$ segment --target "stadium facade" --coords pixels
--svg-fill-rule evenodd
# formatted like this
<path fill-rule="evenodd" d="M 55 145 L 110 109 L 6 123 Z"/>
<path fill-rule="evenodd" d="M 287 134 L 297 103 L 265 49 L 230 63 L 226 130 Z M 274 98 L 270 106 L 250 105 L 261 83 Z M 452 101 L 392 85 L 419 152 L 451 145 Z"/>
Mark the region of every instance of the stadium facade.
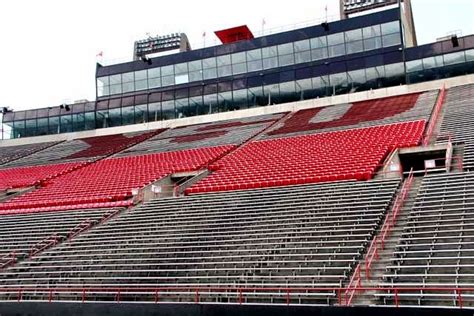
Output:
<path fill-rule="evenodd" d="M 343 20 L 256 38 L 244 27 L 220 31 L 225 44 L 191 51 L 185 35 L 158 38 L 183 50 L 178 54 L 150 58 L 137 49 L 152 50 L 149 40 L 135 42 L 134 61 L 107 66 L 96 65 L 97 100 L 26 111 L 3 110 L 3 139 L 0 143 L 0 315 L 56 314 L 87 315 L 154 315 L 263 315 L 273 313 L 296 315 L 358 315 L 365 314 L 410 315 L 472 314 L 474 306 L 474 219 L 472 215 L 474 184 L 474 139 L 472 129 L 474 90 L 474 36 L 456 37 L 417 47 L 409 0 L 403 8 L 395 0 L 342 0 Z M 367 6 L 382 9 L 374 13 L 351 17 Z"/>
<path fill-rule="evenodd" d="M 108 66 L 97 65 L 96 77 L 97 89 L 97 101 L 78 103 L 41 109 L 6 113 L 3 119 L 3 139 L 72 132 L 182 118 L 285 103 L 433 80 L 474 73 L 474 35 L 456 39 L 455 45 L 449 40 L 413 47 L 404 44 L 412 42 L 410 32 L 406 31 L 404 16 L 397 7 L 372 14 L 243 41 L 150 59 L 149 62 L 137 61 Z"/>

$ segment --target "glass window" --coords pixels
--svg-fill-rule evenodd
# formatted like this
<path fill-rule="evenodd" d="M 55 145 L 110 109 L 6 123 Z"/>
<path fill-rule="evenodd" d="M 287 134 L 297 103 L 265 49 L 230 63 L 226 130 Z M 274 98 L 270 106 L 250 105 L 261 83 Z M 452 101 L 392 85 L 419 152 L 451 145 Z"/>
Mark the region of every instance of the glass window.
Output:
<path fill-rule="evenodd" d="M 209 79 L 216 78 L 217 76 L 217 70 L 218 69 L 214 68 L 203 69 L 203 78 L 204 80 Z"/>
<path fill-rule="evenodd" d="M 221 66 L 231 65 L 231 59 L 230 55 L 224 55 L 222 56 L 218 56 L 217 59 L 217 65 L 218 67 Z"/>
<path fill-rule="evenodd" d="M 413 60 L 415 61 L 410 61 L 406 63 L 406 70 L 408 73 L 423 70 L 423 64 L 422 60 Z"/>
<path fill-rule="evenodd" d="M 97 78 L 97 86 L 98 96 L 101 96 L 108 95 L 109 87 L 109 77 L 101 77 Z"/>
<path fill-rule="evenodd" d="M 338 33 L 330 35 L 327 36 L 328 46 L 336 45 L 345 43 L 344 42 L 344 33 Z"/>
<path fill-rule="evenodd" d="M 159 77 L 155 77 L 157 78 L 149 78 L 148 81 L 148 85 L 150 89 L 153 88 L 157 88 L 161 87 L 161 78 Z"/>
<path fill-rule="evenodd" d="M 135 90 L 144 90 L 148 89 L 148 83 L 146 79 L 144 80 L 135 81 Z"/>
<path fill-rule="evenodd" d="M 59 133 L 59 117 L 57 116 L 53 117 L 49 117 L 49 134 L 55 134 Z M 15 122 L 15 129 L 16 127 L 16 126 L 18 122 Z"/>
<path fill-rule="evenodd" d="M 192 116 L 193 115 L 199 115 L 204 114 L 204 112 L 203 107 L 204 109 L 203 103 L 202 96 L 197 96 L 189 98 L 189 110 Z"/>
<path fill-rule="evenodd" d="M 47 135 L 48 133 L 48 118 L 41 118 L 37 119 L 37 135 Z M 81 114 L 76 114 L 79 115 Z"/>
<path fill-rule="evenodd" d="M 269 69 L 273 68 L 278 67 L 278 59 L 277 57 L 274 57 L 270 58 L 264 58 L 263 61 L 263 68 L 265 69 Z"/>
<path fill-rule="evenodd" d="M 188 65 L 189 64 L 185 63 L 174 64 L 174 71 L 176 75 L 180 74 L 184 74 L 188 72 Z"/>
<path fill-rule="evenodd" d="M 34 120 L 26 120 L 25 122 L 25 126 L 24 137 L 27 137 L 36 136 L 37 130 L 37 123 L 36 119 L 32 119 Z"/>
<path fill-rule="evenodd" d="M 342 73 L 333 74 L 329 75 L 329 80 L 332 87 L 342 87 L 347 86 L 347 74 L 346 72 L 342 72 Z"/>
<path fill-rule="evenodd" d="M 248 95 L 249 107 L 262 106 L 263 106 L 267 105 L 268 101 L 264 96 L 263 91 L 263 87 L 261 86 L 257 86 L 259 87 L 253 87 L 248 89 Z"/>
<path fill-rule="evenodd" d="M 109 79 L 110 85 L 121 84 L 122 80 L 121 82 L 121 75 L 119 74 L 115 75 L 113 75 L 109 77 Z"/>
<path fill-rule="evenodd" d="M 295 42 L 294 43 L 294 51 L 297 52 L 302 52 L 310 50 L 310 41 L 308 40 L 303 40 Z"/>
<path fill-rule="evenodd" d="M 232 69 L 231 65 L 227 65 L 223 66 L 219 66 L 217 70 L 218 70 L 218 75 L 219 77 L 230 76 L 232 73 Z"/>
<path fill-rule="evenodd" d="M 62 115 L 64 116 L 60 116 L 60 133 L 72 132 L 72 115 Z"/>
<path fill-rule="evenodd" d="M 383 43 L 383 47 L 387 47 L 392 46 L 399 45 L 401 44 L 401 40 L 399 32 L 394 34 L 388 35 L 383 36 L 382 39 Z"/>
<path fill-rule="evenodd" d="M 232 96 L 232 92 L 230 91 L 226 92 L 223 92 L 218 94 L 218 107 L 220 112 L 228 111 L 232 109 L 233 103 Z"/>
<path fill-rule="evenodd" d="M 125 93 L 130 92 L 135 90 L 134 86 L 134 82 L 132 81 L 130 82 L 126 82 L 122 83 L 122 93 Z"/>
<path fill-rule="evenodd" d="M 365 69 L 360 69 L 362 70 L 349 71 L 348 73 L 348 77 L 351 88 L 355 88 L 366 83 L 366 78 Z"/>
<path fill-rule="evenodd" d="M 122 76 L 122 83 L 124 83 L 133 82 L 134 80 L 134 73 L 132 72 L 128 72 L 130 73 L 123 73 Z"/>
<path fill-rule="evenodd" d="M 346 46 L 347 54 L 351 54 L 361 52 L 363 51 L 363 41 L 355 41 L 347 43 L 346 42 Z"/>
<path fill-rule="evenodd" d="M 282 44 L 277 46 L 278 50 L 278 54 L 281 56 L 282 55 L 293 54 L 293 43 L 285 43 L 287 44 Z"/>
<path fill-rule="evenodd" d="M 397 63 L 395 64 L 385 65 L 385 77 L 390 78 L 388 77 L 393 77 L 401 75 L 404 73 L 404 68 L 403 63 Z"/>
<path fill-rule="evenodd" d="M 333 57 L 338 56 L 345 55 L 345 46 L 344 44 L 340 44 L 340 45 L 329 46 L 328 49 L 329 53 L 329 57 Z"/>
<path fill-rule="evenodd" d="M 204 95 L 203 100 L 203 109 L 205 114 L 217 113 L 218 111 L 217 98 L 217 94 L 210 94 L 208 95 Z"/>
<path fill-rule="evenodd" d="M 381 31 L 382 35 L 392 34 L 395 33 L 399 33 L 399 25 L 400 27 L 399 21 L 392 21 L 394 22 L 390 22 L 382 24 L 381 25 Z"/>
<path fill-rule="evenodd" d="M 121 112 L 121 108 L 116 108 L 114 109 L 109 109 L 108 118 L 107 120 L 106 118 L 107 123 L 107 127 L 121 126 L 122 125 Z"/>
<path fill-rule="evenodd" d="M 255 60 L 253 61 L 248 61 L 247 63 L 247 67 L 249 72 L 262 70 L 262 60 Z"/>
<path fill-rule="evenodd" d="M 466 50 L 465 52 L 467 62 L 468 61 L 474 61 L 474 49 L 470 49 L 472 50 Z"/>
<path fill-rule="evenodd" d="M 444 57 L 444 64 L 446 65 L 450 65 L 454 64 L 461 63 L 465 62 L 465 59 L 464 52 L 454 52 L 456 53 L 445 54 Z"/>
<path fill-rule="evenodd" d="M 244 61 L 244 63 L 237 64 L 233 64 L 232 67 L 232 72 L 234 75 L 237 74 L 246 73 L 247 71 L 247 65 Z"/>
<path fill-rule="evenodd" d="M 367 51 L 381 48 L 382 46 L 382 41 L 381 37 L 374 37 L 372 38 L 364 39 L 364 50 Z"/>
<path fill-rule="evenodd" d="M 362 29 L 355 29 L 357 30 L 353 30 L 345 32 L 345 41 L 348 42 L 357 41 L 362 40 Z"/>
<path fill-rule="evenodd" d="M 263 87 L 264 95 L 265 99 L 269 100 L 268 104 L 275 104 L 275 102 L 279 97 L 280 93 L 279 88 L 279 84 L 272 84 L 270 85 L 266 85 Z"/>
<path fill-rule="evenodd" d="M 325 48 L 312 49 L 311 54 L 312 60 L 319 60 L 328 58 L 328 49 L 327 47 L 323 47 Z"/>
<path fill-rule="evenodd" d="M 294 56 L 293 54 L 290 54 L 286 55 L 280 55 L 278 59 L 279 66 L 285 66 L 294 64 Z"/>
<path fill-rule="evenodd" d="M 110 89 L 110 93 L 111 95 L 118 94 L 122 93 L 122 85 L 120 84 L 113 84 L 115 85 L 111 85 L 109 89 Z"/>
<path fill-rule="evenodd" d="M 155 68 L 149 69 L 147 71 L 148 75 L 148 78 L 157 78 L 161 77 L 161 68 L 159 67 Z"/>
<path fill-rule="evenodd" d="M 91 130 L 96 128 L 95 117 L 95 112 L 87 112 L 84 114 L 85 120 L 85 129 L 87 130 Z"/>
<path fill-rule="evenodd" d="M 248 62 L 253 61 L 258 61 L 262 59 L 262 54 L 261 49 L 254 49 L 256 50 L 251 50 L 246 52 L 246 57 Z"/>
<path fill-rule="evenodd" d="M 214 57 L 211 58 L 203 59 L 202 64 L 203 69 L 216 68 L 216 58 Z"/>
<path fill-rule="evenodd" d="M 381 34 L 380 25 L 373 25 L 375 26 L 370 26 L 362 29 L 364 39 L 380 36 Z"/>
<path fill-rule="evenodd" d="M 134 124 L 135 120 L 134 106 L 129 106 L 127 107 L 123 107 L 122 110 L 122 123 L 123 125 L 127 125 Z"/>
<path fill-rule="evenodd" d="M 147 72 L 146 70 L 142 70 L 140 71 L 136 71 L 135 74 L 135 90 L 144 90 L 148 88 L 147 77 Z"/>
<path fill-rule="evenodd" d="M 231 55 L 232 63 L 232 64 L 236 64 L 245 63 L 246 61 L 246 54 L 245 52 L 241 52 L 239 53 L 235 53 Z"/>
<path fill-rule="evenodd" d="M 197 81 L 201 81 L 203 77 L 202 74 L 202 70 L 197 71 L 191 72 L 189 74 L 189 80 L 190 82 Z"/>
<path fill-rule="evenodd" d="M 313 88 L 312 85 L 312 80 L 313 79 L 309 78 L 307 79 L 297 80 L 295 83 L 295 88 L 297 93 L 300 100 L 304 100 L 311 97 Z"/>
<path fill-rule="evenodd" d="M 272 46 L 268 47 L 262 48 L 262 57 L 264 58 L 277 57 L 278 53 L 277 51 L 277 47 L 275 46 Z"/>
<path fill-rule="evenodd" d="M 143 70 L 139 71 L 135 71 L 134 73 L 135 81 L 144 80 L 148 79 L 147 78 L 147 70 Z"/>
<path fill-rule="evenodd" d="M 192 61 L 188 63 L 188 66 L 189 72 L 199 71 L 203 69 L 202 68 L 201 60 L 195 60 L 197 61 Z"/>
<path fill-rule="evenodd" d="M 175 83 L 178 84 L 188 83 L 189 82 L 189 78 L 188 74 L 182 74 L 180 75 L 176 75 L 175 79 Z"/>
<path fill-rule="evenodd" d="M 161 119 L 161 103 L 159 102 L 148 103 L 148 121 L 153 122 L 153 121 L 157 121 Z"/>
<path fill-rule="evenodd" d="M 444 66 L 443 61 L 443 56 L 434 56 L 436 57 L 431 57 L 425 58 L 421 61 L 423 61 L 423 68 L 426 69 L 437 68 L 442 67 Z M 407 68 L 408 70 L 408 66 L 407 64 Z"/>
<path fill-rule="evenodd" d="M 233 103 L 230 109 L 231 110 L 236 110 L 243 109 L 248 107 L 247 90 L 248 89 L 242 89 L 240 90 L 234 90 L 233 93 Z"/>
<path fill-rule="evenodd" d="M 311 61 L 311 51 L 303 51 L 305 52 L 301 52 L 295 53 L 295 62 L 296 64 L 301 63 L 307 62 Z"/>
<path fill-rule="evenodd" d="M 176 108 L 177 118 L 182 118 L 191 116 L 191 114 L 189 111 L 189 103 L 188 98 L 183 98 L 175 100 L 175 104 Z"/>
<path fill-rule="evenodd" d="M 161 68 L 161 73 L 162 77 L 167 76 L 175 75 L 174 74 L 174 69 L 173 65 L 168 65 L 170 66 L 165 66 Z"/>
<path fill-rule="evenodd" d="M 376 67 L 366 68 L 366 77 L 367 81 L 374 80 L 376 79 L 385 77 L 385 70 L 384 66 L 380 66 Z"/>
<path fill-rule="evenodd" d="M 147 121 L 147 115 L 148 109 L 147 104 L 141 104 L 135 106 L 135 123 L 137 124 L 142 123 L 146 123 Z"/>
<path fill-rule="evenodd" d="M 166 76 L 162 77 L 162 83 L 161 81 L 162 86 L 167 86 L 174 85 L 175 83 L 175 77 L 173 76 Z"/>
<path fill-rule="evenodd" d="M 175 109 L 174 100 L 169 100 L 171 101 L 166 101 L 162 102 L 162 120 L 175 119 L 176 117 L 175 113 Z"/>
<path fill-rule="evenodd" d="M 321 36 L 323 37 L 319 37 L 310 39 L 310 44 L 312 49 L 327 47 L 327 37 L 325 36 Z"/>

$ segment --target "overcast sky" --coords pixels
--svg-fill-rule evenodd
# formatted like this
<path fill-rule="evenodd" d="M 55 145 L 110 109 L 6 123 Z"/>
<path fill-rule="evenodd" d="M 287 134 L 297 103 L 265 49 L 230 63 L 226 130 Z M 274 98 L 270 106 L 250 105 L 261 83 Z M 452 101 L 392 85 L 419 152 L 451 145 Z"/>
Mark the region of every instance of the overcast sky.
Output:
<path fill-rule="evenodd" d="M 131 59 L 134 40 L 145 38 L 147 33 L 164 35 L 173 32 L 185 32 L 193 43 L 202 44 L 202 35 L 205 31 L 207 45 L 214 41 L 213 31 L 246 23 L 256 34 L 262 30 L 262 18 L 266 21 L 265 30 L 307 21 L 318 21 L 324 17 L 327 4 L 329 17 L 338 15 L 338 0 L 319 0 L 271 1 L 239 0 L 234 7 L 231 1 L 144 0 L 138 1 L 106 0 L 58 1 L 50 0 L 16 0 L 12 1 L 0 1 L 0 106 L 8 106 L 16 110 L 53 106 L 80 99 L 94 100 L 95 96 L 95 85 L 94 81 L 96 56 L 101 50 L 105 61 Z M 474 0 L 412 0 L 419 43 L 428 43 L 452 30 L 462 30 L 463 35 L 474 34 Z"/>

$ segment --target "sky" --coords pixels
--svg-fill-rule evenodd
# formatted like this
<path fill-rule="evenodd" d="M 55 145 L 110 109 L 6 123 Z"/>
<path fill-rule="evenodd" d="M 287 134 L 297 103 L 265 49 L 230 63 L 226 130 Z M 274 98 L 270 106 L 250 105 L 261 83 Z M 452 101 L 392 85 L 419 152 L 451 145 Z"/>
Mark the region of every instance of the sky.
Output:
<path fill-rule="evenodd" d="M 17 111 L 57 105 L 83 99 L 95 100 L 95 70 L 98 52 L 103 52 L 102 60 L 107 63 L 132 60 L 133 41 L 152 35 L 185 32 L 194 48 L 203 45 L 202 33 L 207 32 L 205 41 L 208 46 L 215 41 L 213 31 L 239 25 L 246 24 L 256 33 L 262 32 L 262 20 L 265 20 L 264 31 L 277 31 L 281 27 L 311 23 L 318 24 L 326 17 L 325 5 L 329 18 L 338 18 L 338 0 L 317 0 L 271 1 L 239 0 L 238 5 L 232 6 L 231 2 L 203 0 L 197 1 L 175 0 L 171 1 L 157 0 L 152 1 L 98 0 L 67 1 L 61 0 L 17 0 L 13 1 L 0 1 L 0 107 L 7 106 Z M 474 34 L 474 0 L 412 0 L 419 44 L 432 42 L 452 31 L 461 30 L 463 35 Z"/>

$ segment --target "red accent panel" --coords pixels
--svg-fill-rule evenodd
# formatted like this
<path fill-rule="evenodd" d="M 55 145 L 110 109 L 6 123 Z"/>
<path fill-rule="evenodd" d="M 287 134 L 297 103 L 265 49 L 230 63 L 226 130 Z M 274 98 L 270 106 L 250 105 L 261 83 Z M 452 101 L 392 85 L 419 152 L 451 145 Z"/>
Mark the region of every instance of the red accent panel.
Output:
<path fill-rule="evenodd" d="M 218 31 L 215 31 L 216 36 L 220 39 L 223 44 L 226 44 L 243 40 L 247 40 L 255 38 L 254 37 L 247 25 L 244 25 L 236 27 Z"/>
<path fill-rule="evenodd" d="M 353 103 L 350 109 L 340 118 L 336 120 L 327 122 L 313 123 L 308 122 L 323 108 L 302 110 L 298 111 L 289 119 L 285 123 L 282 127 L 276 130 L 269 132 L 268 135 L 279 135 L 304 131 L 318 130 L 328 128 L 356 125 L 363 122 L 373 121 L 391 117 L 412 109 L 418 99 L 419 94 L 411 94 L 407 95 L 384 98 Z"/>

